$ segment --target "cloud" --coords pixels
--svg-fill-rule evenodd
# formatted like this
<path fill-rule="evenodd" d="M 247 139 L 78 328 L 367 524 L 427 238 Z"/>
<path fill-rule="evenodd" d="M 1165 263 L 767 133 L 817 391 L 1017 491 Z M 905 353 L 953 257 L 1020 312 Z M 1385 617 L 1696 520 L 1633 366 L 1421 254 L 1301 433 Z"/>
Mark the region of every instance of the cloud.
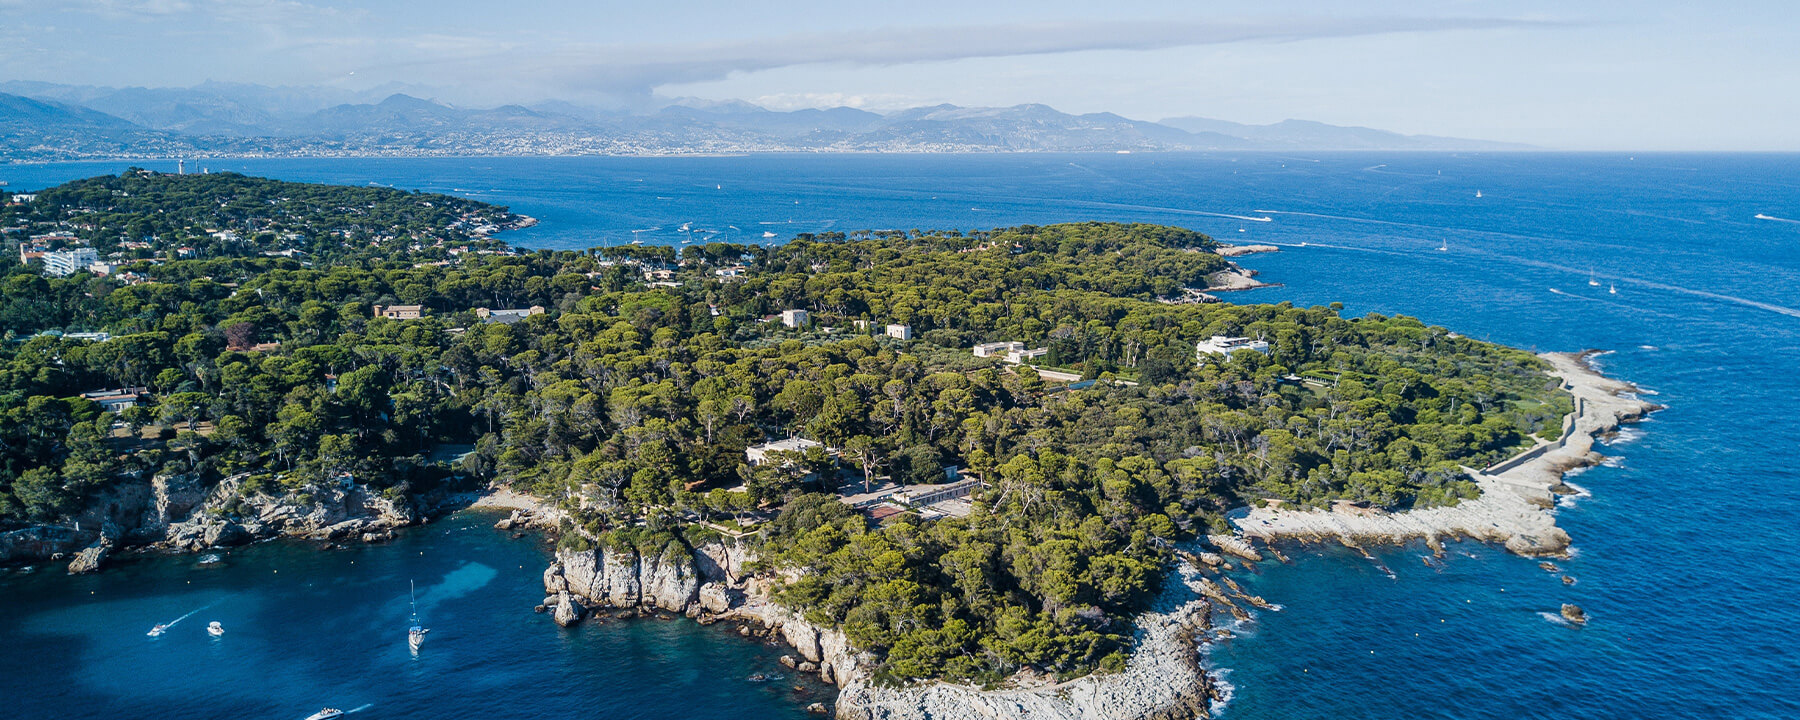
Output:
<path fill-rule="evenodd" d="M 1372 17 L 1234 20 L 1210 22 L 1170 22 L 1160 21 L 1018 24 L 984 26 L 898 28 L 835 34 L 807 34 L 747 41 L 628 46 L 575 45 L 534 53 L 483 59 L 566 91 L 644 96 L 660 86 L 721 80 L 733 74 L 812 64 L 882 66 L 986 58 L 1110 50 L 1142 51 L 1243 42 L 1284 42 L 1387 34 L 1544 27 L 1559 25 L 1544 21 L 1498 18 L 1444 18 Z"/>

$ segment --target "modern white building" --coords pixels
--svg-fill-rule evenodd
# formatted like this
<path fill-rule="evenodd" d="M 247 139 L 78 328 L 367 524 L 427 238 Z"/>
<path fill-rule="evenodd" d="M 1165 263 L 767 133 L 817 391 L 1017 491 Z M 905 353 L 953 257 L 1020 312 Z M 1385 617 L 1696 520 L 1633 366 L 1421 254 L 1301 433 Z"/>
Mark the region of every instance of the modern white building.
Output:
<path fill-rule="evenodd" d="M 1003 357 L 1012 352 L 1023 350 L 1025 346 L 1023 342 L 995 342 L 975 345 L 972 350 L 975 357 Z"/>
<path fill-rule="evenodd" d="M 46 252 L 42 256 L 45 274 L 61 277 L 70 275 L 78 271 L 85 270 L 92 264 L 98 261 L 98 256 L 96 250 L 92 248 L 71 248 L 73 249 Z"/>
<path fill-rule="evenodd" d="M 909 325 L 899 324 L 888 324 L 885 329 L 886 336 L 905 341 L 910 341 L 912 338 L 912 330 Z"/>
<path fill-rule="evenodd" d="M 1027 349 L 1021 348 L 1007 352 L 1005 359 L 1006 362 L 1014 364 L 1026 364 L 1046 355 L 1048 351 L 1047 348 L 1041 348 Z"/>
<path fill-rule="evenodd" d="M 747 464 L 751 466 L 758 466 L 768 461 L 769 455 L 780 452 L 803 452 L 810 448 L 823 446 L 819 442 L 795 436 L 785 439 L 748 447 L 745 451 Z"/>
<path fill-rule="evenodd" d="M 1204 364 L 1210 355 L 1228 356 L 1232 353 L 1241 350 L 1248 350 L 1266 354 L 1269 352 L 1269 344 L 1265 341 L 1252 339 L 1245 337 L 1231 337 L 1214 335 L 1207 340 L 1198 342 L 1196 346 L 1196 362 Z"/>
<path fill-rule="evenodd" d="M 789 328 L 800 328 L 810 323 L 810 316 L 809 312 L 803 309 L 791 309 L 789 310 L 784 310 L 781 314 L 782 323 Z"/>

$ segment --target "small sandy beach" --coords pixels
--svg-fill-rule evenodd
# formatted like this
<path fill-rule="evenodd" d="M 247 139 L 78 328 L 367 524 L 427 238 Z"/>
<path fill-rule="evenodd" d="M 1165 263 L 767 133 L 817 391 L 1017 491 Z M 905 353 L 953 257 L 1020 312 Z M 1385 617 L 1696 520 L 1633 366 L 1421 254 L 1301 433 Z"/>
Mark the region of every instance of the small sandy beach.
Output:
<path fill-rule="evenodd" d="M 1657 408 L 1637 397 L 1638 387 L 1596 373 L 1580 354 L 1548 353 L 1540 355 L 1554 367 L 1552 372 L 1576 398 L 1578 410 L 1563 437 L 1556 441 L 1539 441 L 1538 445 L 1486 470 L 1468 470 L 1481 489 L 1480 497 L 1451 506 L 1392 513 L 1341 505 L 1331 510 L 1298 510 L 1258 507 L 1232 522 L 1243 537 L 1271 541 L 1281 539 L 1395 542 L 1424 539 L 1434 544 L 1441 540 L 1467 537 L 1504 544 L 1509 551 L 1530 556 L 1567 554 L 1570 541 L 1551 513 L 1557 491 L 1572 492 L 1561 486 L 1563 473 L 1570 469 L 1595 464 L 1603 458 L 1592 451 L 1595 435 L 1611 431 Z"/>

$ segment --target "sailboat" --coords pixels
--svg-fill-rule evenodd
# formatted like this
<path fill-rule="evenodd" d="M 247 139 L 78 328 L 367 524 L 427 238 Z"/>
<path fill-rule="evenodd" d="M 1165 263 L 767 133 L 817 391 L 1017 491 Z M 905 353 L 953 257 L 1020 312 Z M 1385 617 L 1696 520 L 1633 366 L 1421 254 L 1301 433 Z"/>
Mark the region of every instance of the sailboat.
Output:
<path fill-rule="evenodd" d="M 418 618 L 416 607 L 416 587 L 409 579 L 409 595 L 411 599 L 412 611 L 408 633 L 408 645 L 412 652 L 417 653 L 421 648 L 424 636 L 429 630 L 422 627 Z"/>
<path fill-rule="evenodd" d="M 1438 249 L 1440 251 L 1447 251 L 1447 239 L 1443 241 Z"/>
<path fill-rule="evenodd" d="M 1616 289 L 1616 285 L 1609 284 L 1609 294 L 1615 294 L 1617 293 Z"/>
<path fill-rule="evenodd" d="M 1482 198 L 1483 196 L 1482 191 L 1478 190 L 1475 195 L 1476 198 Z"/>
<path fill-rule="evenodd" d="M 1590 280 L 1588 281 L 1588 285 L 1597 287 L 1601 284 L 1597 280 L 1594 274 L 1591 269 L 1590 274 Z"/>

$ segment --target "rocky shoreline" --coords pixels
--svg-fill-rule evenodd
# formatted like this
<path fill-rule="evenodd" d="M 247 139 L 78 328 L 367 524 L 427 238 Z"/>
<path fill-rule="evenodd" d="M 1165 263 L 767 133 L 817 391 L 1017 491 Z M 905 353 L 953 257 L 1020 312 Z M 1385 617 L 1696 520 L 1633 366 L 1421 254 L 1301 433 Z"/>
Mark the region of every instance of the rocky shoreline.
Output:
<path fill-rule="evenodd" d="M 1237 617 L 1248 617 L 1238 602 L 1268 607 L 1266 603 L 1243 594 L 1228 578 L 1207 576 L 1228 565 L 1217 554 L 1196 549 L 1179 552 L 1180 561 L 1151 609 L 1137 619 L 1136 647 L 1123 673 L 1089 675 L 1059 684 L 1021 676 L 1009 687 L 991 690 L 937 681 L 892 688 L 871 682 L 869 669 L 874 658 L 854 649 L 838 630 L 819 627 L 770 599 L 777 579 L 746 570 L 757 559 L 753 550 L 736 540 L 719 539 L 690 548 L 676 543 L 653 547 L 604 546 L 584 549 L 558 548 L 555 562 L 543 573 L 546 596 L 539 609 L 567 628 L 602 608 L 623 610 L 627 616 L 665 612 L 685 615 L 705 624 L 736 621 L 741 635 L 781 640 L 799 656 L 783 658 L 784 667 L 812 674 L 840 689 L 835 707 L 815 706 L 843 720 L 991 720 L 1010 718 L 1059 720 L 1148 718 L 1169 720 L 1208 716 L 1219 691 L 1204 667 L 1200 646 L 1221 636 L 1210 623 L 1215 603 Z"/>
<path fill-rule="evenodd" d="M 228 477 L 207 488 L 196 473 L 158 475 L 146 486 L 129 486 L 101 496 L 67 525 L 41 525 L 0 533 L 0 566 L 66 562 L 70 573 L 96 572 L 115 555 L 128 552 L 192 552 L 235 547 L 273 538 L 307 539 L 329 544 L 390 541 L 397 529 L 424 522 L 443 512 L 470 505 L 476 498 L 439 492 L 416 498 L 397 497 L 349 483 L 280 494 L 243 491 L 247 473 Z"/>
<path fill-rule="evenodd" d="M 1514 457 L 1484 469 L 1466 469 L 1480 489 L 1480 497 L 1451 506 L 1391 512 L 1340 505 L 1330 510 L 1298 510 L 1276 507 L 1256 507 L 1232 521 L 1240 538 L 1264 541 L 1339 542 L 1354 547 L 1358 542 L 1399 543 L 1421 540 L 1441 551 L 1442 541 L 1467 538 L 1503 544 L 1508 551 L 1525 556 L 1567 556 L 1571 539 L 1556 523 L 1552 511 L 1557 496 L 1580 492 L 1562 481 L 1563 474 L 1572 469 L 1599 464 L 1604 458 L 1592 450 L 1596 436 L 1612 432 L 1660 407 L 1639 398 L 1641 388 L 1601 375 L 1588 362 L 1594 351 L 1579 354 L 1549 353 L 1539 355 L 1553 365 L 1552 373 L 1576 399 L 1577 410 L 1565 419 L 1563 434 L 1556 441 L 1543 441 Z"/>

